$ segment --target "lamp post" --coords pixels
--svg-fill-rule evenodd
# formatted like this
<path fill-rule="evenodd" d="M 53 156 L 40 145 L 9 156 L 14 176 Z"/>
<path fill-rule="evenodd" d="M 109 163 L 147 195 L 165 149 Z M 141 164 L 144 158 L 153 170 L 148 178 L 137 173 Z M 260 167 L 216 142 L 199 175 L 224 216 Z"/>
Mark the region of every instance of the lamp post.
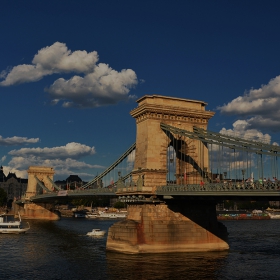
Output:
<path fill-rule="evenodd" d="M 207 182 L 207 167 L 205 167 L 203 168 L 204 172 L 204 181 Z"/>
<path fill-rule="evenodd" d="M 244 182 L 244 178 L 245 172 L 247 170 L 243 169 L 241 170 L 243 178 L 243 182 Z"/>
<path fill-rule="evenodd" d="M 172 157 L 169 159 L 169 169 L 168 167 L 169 171 L 168 173 L 170 174 L 168 174 L 169 184 L 171 184 L 170 177 L 171 170 L 171 166 L 174 160 Z"/>
<path fill-rule="evenodd" d="M 226 180 L 227 174 L 227 172 L 224 172 L 224 177 Z"/>

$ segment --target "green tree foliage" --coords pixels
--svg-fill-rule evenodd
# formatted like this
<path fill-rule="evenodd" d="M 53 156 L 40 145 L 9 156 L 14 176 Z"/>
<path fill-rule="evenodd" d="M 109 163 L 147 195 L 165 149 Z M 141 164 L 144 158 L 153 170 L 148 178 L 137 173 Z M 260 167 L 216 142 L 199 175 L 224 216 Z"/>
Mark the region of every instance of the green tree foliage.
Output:
<path fill-rule="evenodd" d="M 242 202 L 239 202 L 238 204 L 238 208 L 240 209 L 253 210 L 255 209 L 260 210 L 264 210 L 269 207 L 269 202 L 267 201 L 246 201 Z"/>
<path fill-rule="evenodd" d="M 112 206 L 115 206 L 113 207 L 117 209 L 126 208 L 126 204 L 124 202 L 118 201 Z"/>
<path fill-rule="evenodd" d="M 250 210 L 250 211 L 255 209 L 260 210 L 264 210 L 269 207 L 269 202 L 267 201 L 234 201 L 230 200 L 228 201 L 224 201 L 224 208 L 229 210 L 233 210 L 236 203 L 237 209 L 242 210 Z"/>

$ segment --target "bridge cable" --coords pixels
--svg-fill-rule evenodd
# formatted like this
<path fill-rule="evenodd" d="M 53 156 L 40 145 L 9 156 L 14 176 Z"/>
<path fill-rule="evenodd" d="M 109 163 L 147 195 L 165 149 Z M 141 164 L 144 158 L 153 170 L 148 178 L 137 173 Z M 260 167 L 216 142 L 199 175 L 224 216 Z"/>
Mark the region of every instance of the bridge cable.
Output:
<path fill-rule="evenodd" d="M 134 143 L 134 144 L 130 146 L 128 150 L 123 153 L 120 158 L 119 158 L 109 167 L 103 172 L 95 177 L 94 179 L 82 186 L 80 187 L 82 188 L 86 188 L 92 185 L 109 173 L 112 170 L 128 156 L 136 147 L 136 143 Z"/>
<path fill-rule="evenodd" d="M 38 178 L 35 174 L 34 177 L 41 188 L 47 192 L 51 192 Z"/>

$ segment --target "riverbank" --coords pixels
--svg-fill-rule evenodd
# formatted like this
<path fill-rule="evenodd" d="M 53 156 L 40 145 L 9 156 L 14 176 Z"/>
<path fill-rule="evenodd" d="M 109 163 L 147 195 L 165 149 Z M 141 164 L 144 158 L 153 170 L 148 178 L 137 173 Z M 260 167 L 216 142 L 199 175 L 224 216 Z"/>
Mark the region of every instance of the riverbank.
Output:
<path fill-rule="evenodd" d="M 265 214 L 261 215 L 243 214 L 219 214 L 217 217 L 218 220 L 267 220 L 271 219 L 269 215 Z"/>

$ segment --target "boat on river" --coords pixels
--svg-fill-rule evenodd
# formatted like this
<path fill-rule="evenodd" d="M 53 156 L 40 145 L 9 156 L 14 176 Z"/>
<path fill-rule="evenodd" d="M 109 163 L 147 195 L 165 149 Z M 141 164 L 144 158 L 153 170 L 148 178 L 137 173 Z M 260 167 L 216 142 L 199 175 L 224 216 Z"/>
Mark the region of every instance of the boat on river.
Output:
<path fill-rule="evenodd" d="M 268 213 L 268 215 L 269 215 L 271 219 L 280 219 L 280 214 L 272 213 Z"/>
<path fill-rule="evenodd" d="M 266 211 L 266 212 L 270 217 L 272 219 L 280 219 L 280 209 L 272 209 L 268 208 Z"/>
<path fill-rule="evenodd" d="M 88 236 L 104 236 L 106 232 L 106 231 L 98 229 L 92 229 L 92 231 L 87 233 Z"/>
<path fill-rule="evenodd" d="M 109 212 L 103 211 L 101 212 L 100 210 L 99 215 L 99 217 L 102 218 L 111 218 L 115 219 L 122 218 L 126 218 L 127 214 L 126 212 Z"/>
<path fill-rule="evenodd" d="M 16 234 L 24 233 L 30 229 L 29 223 L 27 221 L 28 227 L 23 227 L 23 225 L 21 219 L 20 213 L 18 213 L 18 220 L 8 221 L 8 219 L 7 215 L 4 214 L 0 215 L 0 233 L 4 233 L 7 234 L 11 233 Z"/>
<path fill-rule="evenodd" d="M 99 217 L 100 216 L 96 213 L 89 213 L 88 215 L 87 213 L 85 217 L 89 219 L 95 219 Z"/>
<path fill-rule="evenodd" d="M 77 218 L 86 218 L 86 214 L 84 213 L 74 213 L 74 217 Z"/>
<path fill-rule="evenodd" d="M 270 219 L 280 219 L 280 209 L 276 209 L 268 207 L 264 212 L 269 215 Z"/>

